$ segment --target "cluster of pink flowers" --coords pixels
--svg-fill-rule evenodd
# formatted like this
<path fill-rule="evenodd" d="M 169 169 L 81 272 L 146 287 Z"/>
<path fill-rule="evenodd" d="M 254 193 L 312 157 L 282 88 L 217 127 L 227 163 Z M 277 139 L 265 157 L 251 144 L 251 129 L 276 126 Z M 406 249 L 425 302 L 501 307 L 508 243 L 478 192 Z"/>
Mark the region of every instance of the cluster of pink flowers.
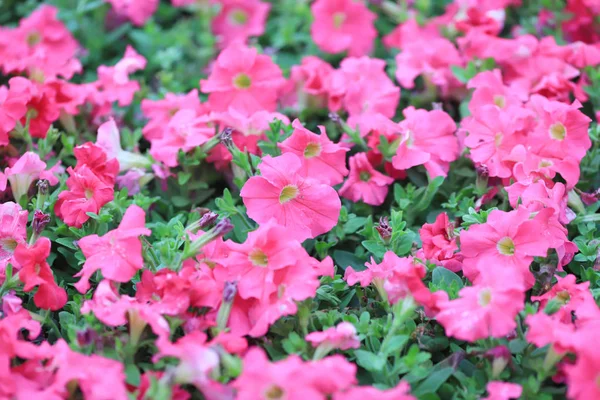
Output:
<path fill-rule="evenodd" d="M 387 236 L 380 235 L 386 247 L 360 270 L 346 265 L 343 285 L 372 286 L 384 303 L 415 302 L 447 337 L 469 342 L 511 337 L 516 330 L 534 347 L 548 347 L 543 373 L 557 366 L 556 382 L 566 382 L 569 399 L 600 399 L 600 354 L 593 348 L 600 322 L 600 311 L 587 283 L 564 271 L 578 250 L 566 227 L 577 217 L 568 200 L 580 178 L 580 165 L 593 144 L 588 133 L 591 121 L 583 112 L 590 69 L 600 64 L 600 32 L 590 33 L 600 7 L 592 0 L 567 0 L 568 18 L 560 21 L 571 42 L 561 46 L 552 36 L 539 38 L 516 29 L 512 38 L 502 38 L 507 7 L 519 5 L 521 0 L 459 0 L 447 5 L 444 14 L 420 24 L 412 13 L 382 40 L 386 48 L 399 50 L 392 63 L 371 56 L 377 39 L 376 14 L 361 0 L 315 0 L 311 5 L 310 35 L 320 52 L 346 55 L 336 67 L 315 55 L 305 56 L 285 74 L 272 56 L 248 44 L 263 34 L 272 4 L 258 0 L 172 0 L 172 5 L 213 13 L 211 27 L 220 52 L 195 90 L 139 100 L 146 121 L 140 135 L 150 144 L 147 153 L 121 143 L 121 132 L 128 132 L 112 109 L 133 104 L 141 86 L 131 75 L 146 68 L 147 59 L 129 45 L 116 65 L 99 65 L 95 82 L 70 82 L 82 70 L 80 45 L 57 17 L 57 9 L 44 4 L 13 28 L 0 27 L 0 68 L 8 83 L 0 86 L 0 147 L 7 149 L 0 179 L 0 286 L 33 294 L 32 303 L 46 314 L 33 314 L 13 291 L 2 292 L 0 320 L 0 398 L 71 398 L 79 391 L 90 400 L 144 398 L 157 382 L 169 384 L 173 398 L 190 398 L 183 386 L 192 385 L 208 399 L 413 399 L 408 382 L 395 380 L 385 387 L 360 386 L 358 367 L 339 353 L 360 349 L 363 338 L 350 318 L 304 336 L 314 349 L 311 362 L 296 354 L 271 362 L 260 345 L 277 321 L 299 314 L 301 302 L 315 298 L 323 281 L 337 280 L 333 258 L 309 249 L 334 246 L 340 219 L 355 202 L 377 207 L 387 202 L 390 186 L 420 168 L 430 180 L 446 176 L 462 154 L 477 169 L 478 210 L 497 196 L 505 200 L 503 209 L 483 210 L 480 222 L 462 225 L 437 209 L 419 229 L 420 247 L 396 255 Z M 152 212 L 139 206 L 144 198 L 117 205 L 115 187 L 135 196 L 155 176 L 162 185 L 195 153 L 230 178 L 240 171 L 232 162 L 236 149 L 249 154 L 253 170 L 243 178 L 235 211 L 249 229 L 231 239 L 222 239 L 233 227 L 211 211 L 186 228 L 171 265 L 147 267 L 155 225 L 145 222 Z M 79 313 L 107 327 L 128 331 L 127 345 L 136 350 L 147 327 L 152 333 L 154 363 L 178 360 L 164 373 L 144 372 L 135 388 L 127 386 L 125 364 L 111 358 L 75 351 L 64 341 L 34 343 L 51 312 L 66 308 L 70 298 L 67 290 L 83 298 Z M 44 140 L 56 122 L 76 136 L 75 116 L 86 117 L 97 140 L 71 146 L 75 161 L 65 169 Z M 56 271 L 51 243 L 67 231 L 79 236 L 73 246 L 82 265 L 71 276 L 75 293 Z M 114 13 L 142 27 L 157 10 L 159 0 L 106 0 Z M 444 268 L 465 278 L 467 284 L 454 295 L 427 285 L 427 276 L 432 268 Z M 536 286 L 535 259 L 556 265 L 551 274 L 558 281 L 530 299 L 540 307 L 523 317 L 530 290 Z M 493 381 L 487 383 L 488 400 L 518 398 L 524 389 L 517 384 Z M 275 119 L 290 127 L 268 155 L 262 147 Z M 329 127 L 303 125 L 301 110 L 330 112 Z M 463 83 L 455 74 L 473 63 L 478 68 L 490 57 L 496 65 Z M 230 383 L 219 377 L 233 355 L 241 360 L 242 370 Z M 457 124 L 449 104 L 467 99 L 469 114 Z M 403 88 L 428 101 L 399 108 Z M 13 151 L 14 142 L 27 139 L 24 154 Z M 54 216 L 60 228 L 41 235 Z M 87 230 L 93 217 L 103 221 L 98 230 Z M 81 351 L 95 339 L 77 338 Z M 111 230 L 99 215 L 115 221 Z M 49 187 L 59 187 L 50 200 Z M 438 97 L 446 103 L 430 105 Z"/>

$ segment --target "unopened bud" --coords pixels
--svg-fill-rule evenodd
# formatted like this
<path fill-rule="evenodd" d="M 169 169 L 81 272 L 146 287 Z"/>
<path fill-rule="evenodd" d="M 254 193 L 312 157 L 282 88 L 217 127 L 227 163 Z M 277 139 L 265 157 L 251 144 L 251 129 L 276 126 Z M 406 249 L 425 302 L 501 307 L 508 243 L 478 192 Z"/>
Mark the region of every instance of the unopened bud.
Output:
<path fill-rule="evenodd" d="M 341 123 L 341 119 L 339 115 L 338 114 L 334 112 L 330 112 L 328 115 L 329 119 L 333 122 L 337 124 L 339 124 Z"/>
<path fill-rule="evenodd" d="M 49 214 L 46 214 L 39 210 L 35 210 L 34 217 L 32 222 L 32 226 L 35 234 L 38 235 L 44 230 L 45 226 L 49 223 L 51 218 Z"/>
<path fill-rule="evenodd" d="M 41 195 L 47 195 L 49 192 L 49 183 L 47 180 L 43 179 L 42 180 L 38 180 L 36 185 L 38 189 L 38 193 Z"/>
<path fill-rule="evenodd" d="M 230 232 L 233 228 L 233 224 L 231 222 L 228 218 L 224 218 L 217 223 L 214 228 L 214 234 L 217 236 L 223 236 Z"/>
<path fill-rule="evenodd" d="M 232 138 L 233 130 L 231 127 L 226 127 L 219 135 L 219 139 L 221 143 L 225 145 L 227 148 L 231 148 L 233 146 L 233 142 Z"/>
<path fill-rule="evenodd" d="M 199 229 L 203 229 L 211 225 L 217 220 L 218 216 L 219 215 L 211 211 L 210 211 L 202 215 L 202 216 L 199 221 Z"/>
<path fill-rule="evenodd" d="M 385 241 L 389 240 L 391 238 L 392 232 L 392 228 L 389 224 L 389 220 L 388 217 L 384 216 L 385 217 L 381 217 L 379 221 L 379 225 L 375 228 L 378 232 L 381 238 Z"/>
<path fill-rule="evenodd" d="M 494 379 L 498 377 L 506 367 L 508 365 L 511 363 L 512 359 L 510 351 L 506 346 L 498 346 L 491 349 L 484 353 L 484 356 L 491 360 L 492 364 L 492 375 Z"/>
<path fill-rule="evenodd" d="M 224 285 L 223 296 L 223 301 L 228 302 L 232 302 L 237 292 L 237 282 L 233 281 L 226 281 Z"/>

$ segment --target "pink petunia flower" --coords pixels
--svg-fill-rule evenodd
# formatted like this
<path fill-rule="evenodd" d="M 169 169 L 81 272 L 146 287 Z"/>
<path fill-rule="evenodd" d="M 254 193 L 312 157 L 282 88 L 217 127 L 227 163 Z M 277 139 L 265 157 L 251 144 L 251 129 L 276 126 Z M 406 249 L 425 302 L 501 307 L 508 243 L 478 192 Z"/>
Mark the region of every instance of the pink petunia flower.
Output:
<path fill-rule="evenodd" d="M 95 144 L 90 142 L 77 146 L 72 150 L 77 160 L 76 172 L 83 166 L 90 169 L 97 177 L 109 186 L 114 186 L 119 170 L 119 163 L 114 157 L 107 157 L 107 153 L 100 147 Z"/>
<path fill-rule="evenodd" d="M 27 225 L 28 214 L 27 210 L 23 210 L 20 205 L 12 202 L 7 202 L 0 205 L 0 282 L 4 283 L 5 275 L 5 269 L 8 263 L 16 264 L 13 261 L 13 255 L 17 246 L 26 243 L 27 235 L 26 225 Z"/>
<path fill-rule="evenodd" d="M 445 328 L 446 335 L 471 342 L 489 337 L 500 338 L 510 333 L 516 326 L 515 317 L 524 306 L 524 295 L 525 287 L 519 278 L 515 279 L 515 273 L 510 269 L 501 267 L 489 268 L 483 271 L 476 284 L 460 290 L 458 299 L 441 301 L 437 304 L 440 310 L 435 319 Z"/>
<path fill-rule="evenodd" d="M 410 385 L 406 382 L 400 382 L 396 387 L 385 390 L 381 390 L 375 387 L 361 386 L 354 387 L 346 391 L 334 394 L 333 400 L 362 400 L 367 399 L 390 400 L 415 400 L 416 398 L 410 394 Z"/>
<path fill-rule="evenodd" d="M 300 399 L 323 399 L 337 391 L 345 389 L 355 382 L 354 374 L 357 368 L 342 357 L 329 357 L 316 362 L 303 362 L 298 355 L 292 355 L 283 360 L 273 363 L 269 362 L 263 350 L 255 347 L 250 349 L 243 359 L 243 367 L 241 375 L 233 382 L 233 386 L 237 391 L 237 400 L 254 400 L 258 398 L 295 400 Z M 336 380 L 331 380 L 330 376 L 336 376 Z"/>
<path fill-rule="evenodd" d="M 65 289 L 56 284 L 52 271 L 46 260 L 50 254 L 51 244 L 49 239 L 45 237 L 40 237 L 31 247 L 24 243 L 19 244 L 15 250 L 14 255 L 15 261 L 20 265 L 19 278 L 24 284 L 23 290 L 30 293 L 36 285 L 39 288 L 34 296 L 34 302 L 36 306 L 44 309 L 57 310 L 63 307 L 67 301 L 67 294 Z"/>
<path fill-rule="evenodd" d="M 234 42 L 220 53 L 208 78 L 200 82 L 202 92 L 209 94 L 209 103 L 213 111 L 225 111 L 230 107 L 244 109 L 253 112 L 262 110 L 275 111 L 279 92 L 285 84 L 285 80 L 279 67 L 267 55 L 261 54 L 254 48 L 249 48 L 239 42 Z"/>
<path fill-rule="evenodd" d="M 394 179 L 381 173 L 374 169 L 367 158 L 366 153 L 358 153 L 349 158 L 350 169 L 350 173 L 347 180 L 339 190 L 340 195 L 355 202 L 362 200 L 367 204 L 376 206 L 380 205 L 384 202 L 388 192 L 388 188 L 394 181 Z"/>
<path fill-rule="evenodd" d="M 458 141 L 455 135 L 456 125 L 448 114 L 440 110 L 427 111 L 408 107 L 403 112 L 406 118 L 398 124 L 401 137 L 396 154 L 392 159 L 393 167 L 399 170 L 404 170 L 419 165 L 423 165 L 431 177 L 446 176 L 449 169 L 450 162 L 455 161 L 459 155 Z"/>
<path fill-rule="evenodd" d="M 273 218 L 280 224 L 290 229 L 298 240 L 313 238 L 330 230 L 336 225 L 341 207 L 340 199 L 334 189 L 304 174 L 301 160 L 295 154 L 287 153 L 277 157 L 265 156 L 259 166 L 261 176 L 254 176 L 249 179 L 241 190 L 241 195 L 250 218 L 260 223 L 264 223 Z"/>
<path fill-rule="evenodd" d="M 101 125 L 98 129 L 96 145 L 103 149 L 108 159 L 115 159 L 118 163 L 118 171 L 125 171 L 136 168 L 148 168 L 151 164 L 150 160 L 146 157 L 140 154 L 123 150 L 121 146 L 121 135 L 113 118 Z"/>
<path fill-rule="evenodd" d="M 135 26 L 142 26 L 154 14 L 158 7 L 159 0 L 104 0 L 111 4 L 116 13 L 125 17 L 131 21 Z"/>
<path fill-rule="evenodd" d="M 209 116 L 197 116 L 195 111 L 188 109 L 184 109 L 179 111 L 172 117 L 167 126 L 164 136 L 151 142 L 150 154 L 159 161 L 170 167 L 175 167 L 179 164 L 177 157 L 180 150 L 187 152 L 203 144 L 210 139 L 214 135 L 215 131 L 214 127 L 209 126 L 210 120 Z"/>
<path fill-rule="evenodd" d="M 402 52 L 396 56 L 396 78 L 402 87 L 409 89 L 414 88 L 414 81 L 419 76 L 423 76 L 426 82 L 440 89 L 442 96 L 446 97 L 449 96 L 452 90 L 461 86 L 461 84 L 454 76 L 450 68 L 451 65 L 463 66 L 463 58 L 453 44 L 448 40 L 442 37 L 435 39 L 431 39 L 424 41 L 418 40 L 409 43 L 405 45 Z"/>
<path fill-rule="evenodd" d="M 534 256 L 546 257 L 549 244 L 543 233 L 540 215 L 530 219 L 530 211 L 524 207 L 519 207 L 518 209 L 508 212 L 497 210 L 491 211 L 485 224 L 473 225 L 467 230 L 463 230 L 460 235 L 461 253 L 464 257 L 463 266 L 463 274 L 473 282 L 477 282 L 479 275 L 485 270 L 500 269 L 510 271 L 513 275 L 513 280 L 518 281 L 522 279 L 527 287 L 531 287 L 535 281 L 529 269 Z"/>
<path fill-rule="evenodd" d="M 315 134 L 304 127 L 299 120 L 295 119 L 293 123 L 294 130 L 291 136 L 278 145 L 283 153 L 293 153 L 303 160 L 304 172 L 306 176 L 314 177 L 324 183 L 332 186 L 341 183 L 343 179 L 348 173 L 346 166 L 346 153 L 349 149 L 343 147 L 338 144 L 331 141 L 328 137 L 324 127 L 320 126 L 320 135 Z"/>
<path fill-rule="evenodd" d="M 84 293 L 90 288 L 89 279 L 97 270 L 101 270 L 104 278 L 116 282 L 128 282 L 135 275 L 137 271 L 143 268 L 142 245 L 138 237 L 142 235 L 149 236 L 152 232 L 145 227 L 145 213 L 138 205 L 131 205 L 126 211 L 117 229 L 110 231 L 103 236 L 93 235 L 86 236 L 78 241 L 78 245 L 81 249 L 86 259 L 81 271 L 74 276 L 82 278 L 75 285 L 78 291 Z"/>
<path fill-rule="evenodd" d="M 212 31 L 220 40 L 219 44 L 224 48 L 228 46 L 235 41 L 246 42 L 249 37 L 259 36 L 264 33 L 266 22 L 271 5 L 259 0 L 219 0 L 220 6 L 220 10 L 216 17 L 212 20 Z"/>
<path fill-rule="evenodd" d="M 12 89 L 8 88 L 4 86 L 0 86 L 0 146 L 4 146 L 9 144 L 9 133 L 14 129 L 16 125 L 27 113 L 27 106 L 26 106 L 29 96 L 25 93 Z"/>
<path fill-rule="evenodd" d="M 311 343 L 315 347 L 322 345 L 330 349 L 334 349 L 347 350 L 353 348 L 360 348 L 360 339 L 357 335 L 356 328 L 350 322 L 340 322 L 337 326 L 329 328 L 327 330 L 320 332 L 312 332 L 304 338 Z"/>
<path fill-rule="evenodd" d="M 351 0 L 317 0 L 311 7 L 314 20 L 311 26 L 311 34 L 314 41 L 321 50 L 328 53 L 339 53 L 345 51 L 352 57 L 358 57 L 368 54 L 372 49 L 374 40 L 377 35 L 374 25 L 376 15 L 368 9 L 363 2 Z"/>
<path fill-rule="evenodd" d="M 86 212 L 98 213 L 102 207 L 113 199 L 114 195 L 114 188 L 108 185 L 94 174 L 91 169 L 84 165 L 77 168 L 77 172 L 70 167 L 68 171 L 70 175 L 66 183 L 69 190 L 60 193 L 54 209 L 57 216 L 63 220 L 67 225 L 79 228 L 90 218 Z"/>
<path fill-rule="evenodd" d="M 462 255 L 457 254 L 458 247 L 456 243 L 456 238 L 454 234 L 454 227 L 449 221 L 447 213 L 440 213 L 433 224 L 424 224 L 419 232 L 422 243 L 423 252 L 426 259 L 434 262 L 438 262 L 443 266 L 448 269 L 455 272 L 459 271 L 462 267 Z"/>
<path fill-rule="evenodd" d="M 32 152 L 26 152 L 10 167 L 5 169 L 4 174 L 0 173 L 0 191 L 5 190 L 7 182 L 10 184 L 14 199 L 18 201 L 24 196 L 26 196 L 32 183 L 40 179 L 46 179 L 52 185 L 58 184 L 58 178 L 53 174 L 51 170 L 46 170 L 46 163 L 42 161 L 36 153 Z"/>
<path fill-rule="evenodd" d="M 291 68 L 290 78 L 286 87 L 283 103 L 301 110 L 305 108 L 319 108 L 328 105 L 329 92 L 328 87 L 329 83 L 329 79 L 334 70 L 330 64 L 315 56 L 307 56 L 302 58 L 301 64 L 295 65 Z"/>
<path fill-rule="evenodd" d="M 507 400 L 516 399 L 520 398 L 522 392 L 522 388 L 519 384 L 502 382 L 496 381 L 492 381 L 487 384 L 486 388 L 488 393 L 488 396 L 482 398 L 482 400 Z"/>

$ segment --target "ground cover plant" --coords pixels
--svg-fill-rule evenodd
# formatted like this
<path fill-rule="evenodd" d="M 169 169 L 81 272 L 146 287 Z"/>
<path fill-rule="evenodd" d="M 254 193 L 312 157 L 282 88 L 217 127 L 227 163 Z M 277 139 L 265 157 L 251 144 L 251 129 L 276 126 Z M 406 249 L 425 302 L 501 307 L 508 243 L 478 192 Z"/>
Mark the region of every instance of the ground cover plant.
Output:
<path fill-rule="evenodd" d="M 600 3 L 596 0 L 421 0 L 407 1 L 314 0 L 3 0 L 0 11 L 0 399 L 206 399 L 210 400 L 427 399 L 600 399 L 600 310 L 596 301 L 600 295 L 600 128 Z"/>

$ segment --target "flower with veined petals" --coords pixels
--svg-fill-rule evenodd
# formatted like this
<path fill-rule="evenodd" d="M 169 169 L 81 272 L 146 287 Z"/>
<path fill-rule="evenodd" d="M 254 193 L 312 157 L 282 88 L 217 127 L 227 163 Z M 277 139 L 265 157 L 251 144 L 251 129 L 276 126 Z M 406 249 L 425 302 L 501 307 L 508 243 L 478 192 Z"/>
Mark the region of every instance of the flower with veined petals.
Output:
<path fill-rule="evenodd" d="M 254 112 L 262 110 L 275 111 L 277 98 L 280 90 L 285 84 L 285 80 L 279 67 L 267 55 L 261 54 L 254 48 L 249 48 L 239 42 L 234 42 L 220 53 L 208 78 L 200 82 L 202 92 L 209 94 L 209 103 L 213 111 L 225 111 L 230 107 L 245 109 L 249 112 Z"/>
<path fill-rule="evenodd" d="M 315 177 L 325 183 L 331 185 L 336 185 L 342 182 L 344 176 L 349 174 L 345 164 L 346 158 L 346 153 L 349 149 L 343 147 L 338 144 L 331 141 L 328 137 L 324 127 L 320 126 L 320 136 L 306 129 L 296 118 L 292 124 L 294 130 L 291 136 L 278 145 L 283 153 L 290 152 L 296 154 L 299 158 L 303 159 L 303 164 L 305 171 L 305 175 Z"/>
<path fill-rule="evenodd" d="M 212 31 L 220 40 L 221 47 L 226 47 L 230 44 L 236 41 L 246 42 L 249 37 L 262 35 L 264 32 L 267 18 L 271 5 L 268 3 L 258 0 L 220 0 L 221 7 L 219 13 L 212 19 Z"/>
<path fill-rule="evenodd" d="M 370 52 L 377 33 L 374 26 L 376 15 L 372 12 L 361 2 L 350 0 L 318 0 L 310 7 L 315 20 L 311 27 L 311 35 L 314 41 L 321 50 L 330 53 L 339 53 L 347 50 L 350 56 L 363 56 Z"/>
<path fill-rule="evenodd" d="M 90 218 L 86 212 L 98 213 L 103 206 L 114 198 L 114 188 L 108 185 L 100 179 L 86 166 L 84 165 L 74 170 L 70 166 L 67 170 L 70 175 L 66 183 L 69 190 L 60 193 L 54 208 L 56 215 L 64 221 L 67 225 L 79 228 Z"/>
<path fill-rule="evenodd" d="M 394 181 L 394 179 L 381 173 L 373 168 L 368 159 L 366 153 L 358 153 L 349 158 L 350 169 L 350 173 L 347 180 L 339 190 L 340 195 L 355 202 L 361 200 L 368 204 L 376 206 L 380 205 L 384 202 L 388 192 L 388 188 Z"/>
<path fill-rule="evenodd" d="M 277 157 L 265 156 L 259 166 L 261 176 L 254 176 L 249 179 L 241 190 L 241 196 L 247 208 L 248 216 L 259 223 L 264 223 L 273 218 L 280 224 L 291 230 L 298 240 L 315 237 L 332 229 L 337 223 L 341 206 L 340 200 L 334 189 L 303 173 L 302 161 L 294 154 L 286 153 Z"/>
<path fill-rule="evenodd" d="M 24 284 L 23 290 L 26 292 L 32 291 L 34 287 L 38 286 L 38 290 L 34 296 L 34 302 L 36 306 L 44 309 L 57 310 L 63 307 L 67 301 L 67 294 L 65 289 L 56 284 L 52 271 L 46 260 L 50 254 L 51 245 L 49 239 L 45 237 L 41 237 L 31 246 L 26 245 L 25 243 L 19 244 L 15 250 L 14 258 L 21 268 L 19 272 L 19 278 Z"/>
<path fill-rule="evenodd" d="M 143 265 L 142 246 L 138 237 L 142 235 L 149 236 L 152 232 L 145 227 L 145 213 L 138 205 L 131 205 L 126 211 L 118 228 L 109 232 L 103 236 L 93 235 L 86 236 L 78 241 L 78 245 L 81 249 L 86 259 L 81 271 L 74 276 L 82 278 L 75 286 L 81 293 L 85 293 L 89 288 L 89 279 L 96 270 L 100 269 L 105 279 L 118 282 L 128 282 Z"/>

